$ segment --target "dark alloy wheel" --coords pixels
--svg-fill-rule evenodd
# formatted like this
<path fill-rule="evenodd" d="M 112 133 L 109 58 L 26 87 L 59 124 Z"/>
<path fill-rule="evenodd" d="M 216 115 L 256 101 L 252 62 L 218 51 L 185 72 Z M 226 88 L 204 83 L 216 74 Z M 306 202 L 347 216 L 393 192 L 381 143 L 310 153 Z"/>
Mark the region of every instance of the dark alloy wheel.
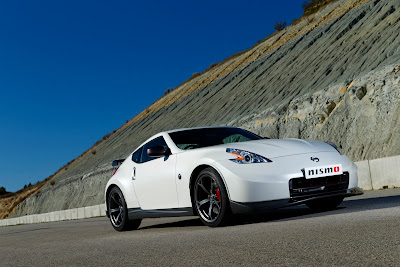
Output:
<path fill-rule="evenodd" d="M 142 220 L 141 219 L 135 220 L 129 220 L 128 213 L 126 205 L 125 200 L 121 191 L 118 187 L 113 187 L 110 192 L 107 199 L 108 203 L 108 210 L 109 216 L 111 223 L 115 230 L 120 231 L 133 230 L 138 229 Z"/>
<path fill-rule="evenodd" d="M 308 207 L 316 211 L 326 211 L 335 209 L 335 208 L 341 204 L 344 198 L 345 197 L 328 197 L 330 198 L 319 199 L 308 202 L 306 204 Z"/>
<path fill-rule="evenodd" d="M 208 226 L 213 227 L 221 226 L 225 224 L 228 220 L 230 213 L 227 193 L 225 187 L 221 178 L 217 172 L 212 168 L 206 168 L 199 174 L 195 181 L 194 188 L 194 206 L 203 223 Z"/>

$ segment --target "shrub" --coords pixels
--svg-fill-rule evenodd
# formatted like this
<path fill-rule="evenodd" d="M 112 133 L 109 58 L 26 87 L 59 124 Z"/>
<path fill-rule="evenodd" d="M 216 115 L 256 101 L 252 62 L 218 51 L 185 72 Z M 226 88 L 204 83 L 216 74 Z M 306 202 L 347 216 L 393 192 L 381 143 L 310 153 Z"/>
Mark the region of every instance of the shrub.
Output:
<path fill-rule="evenodd" d="M 203 72 L 206 72 L 218 66 L 220 63 L 213 63 Z"/>
<path fill-rule="evenodd" d="M 92 146 L 96 146 L 100 144 L 103 140 L 99 140 Z"/>
<path fill-rule="evenodd" d="M 196 72 L 192 74 L 192 78 L 195 78 L 201 75 L 203 73 L 200 73 Z"/>
<path fill-rule="evenodd" d="M 164 95 L 166 95 L 173 91 L 174 88 L 167 88 L 167 89 L 164 93 Z"/>
<path fill-rule="evenodd" d="M 113 133 L 108 133 L 110 134 L 106 134 L 105 137 L 104 135 L 102 139 L 104 140 L 108 139 L 111 135 Z"/>
<path fill-rule="evenodd" d="M 53 180 L 49 183 L 53 186 L 55 185 L 55 181 Z"/>
<path fill-rule="evenodd" d="M 276 31 L 280 31 L 283 30 L 286 26 L 287 25 L 286 22 L 277 22 L 274 24 L 274 28 Z"/>
<path fill-rule="evenodd" d="M 0 187 L 0 195 L 4 195 L 8 193 L 5 188 L 6 187 Z"/>
<path fill-rule="evenodd" d="M 91 154 L 92 153 L 94 155 L 97 153 L 96 150 L 92 150 Z"/>

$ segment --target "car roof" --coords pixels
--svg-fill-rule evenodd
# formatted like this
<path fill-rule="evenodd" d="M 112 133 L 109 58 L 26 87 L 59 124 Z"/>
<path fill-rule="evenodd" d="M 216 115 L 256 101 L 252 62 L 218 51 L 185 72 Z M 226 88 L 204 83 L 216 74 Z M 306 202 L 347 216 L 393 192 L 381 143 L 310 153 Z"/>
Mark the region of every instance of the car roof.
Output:
<path fill-rule="evenodd" d="M 237 128 L 239 127 L 227 126 L 209 126 L 205 127 L 201 127 L 185 128 L 175 129 L 162 132 L 163 133 L 169 133 L 167 134 L 171 133 L 183 131 L 199 129 L 206 129 L 223 128 Z"/>

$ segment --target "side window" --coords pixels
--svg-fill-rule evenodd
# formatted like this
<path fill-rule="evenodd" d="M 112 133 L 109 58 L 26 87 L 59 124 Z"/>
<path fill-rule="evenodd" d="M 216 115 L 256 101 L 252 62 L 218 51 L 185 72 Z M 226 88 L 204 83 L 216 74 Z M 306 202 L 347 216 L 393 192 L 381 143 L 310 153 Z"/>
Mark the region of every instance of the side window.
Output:
<path fill-rule="evenodd" d="M 132 154 L 132 161 L 133 161 L 137 163 L 141 162 L 140 161 L 142 150 L 143 147 L 140 148 L 135 152 Z"/>
<path fill-rule="evenodd" d="M 154 146 L 163 146 L 167 147 L 167 145 L 163 137 L 161 136 L 150 141 L 146 144 L 143 146 L 141 160 L 140 162 L 144 163 L 145 162 L 155 159 L 157 159 L 153 157 L 149 157 L 147 154 L 147 149 Z"/>

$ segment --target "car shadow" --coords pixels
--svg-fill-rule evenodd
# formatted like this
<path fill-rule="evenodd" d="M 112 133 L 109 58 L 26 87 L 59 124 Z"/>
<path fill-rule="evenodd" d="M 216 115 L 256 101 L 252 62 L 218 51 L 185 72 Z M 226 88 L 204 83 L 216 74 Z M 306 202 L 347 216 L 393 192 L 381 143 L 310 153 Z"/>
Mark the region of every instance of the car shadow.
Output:
<path fill-rule="evenodd" d="M 345 201 L 338 207 L 332 210 L 326 211 L 314 211 L 304 205 L 294 206 L 280 209 L 272 210 L 254 214 L 241 214 L 232 217 L 227 227 L 232 226 L 252 224 L 286 220 L 295 220 L 304 218 L 306 216 L 309 218 L 318 217 L 335 214 L 340 214 L 364 211 L 369 210 L 374 210 L 400 206 L 400 195 L 398 196 L 389 196 L 363 199 L 349 200 Z M 205 227 L 199 218 L 194 218 L 173 222 L 147 226 L 139 229 L 169 228 L 192 227 Z"/>
<path fill-rule="evenodd" d="M 331 214 L 332 211 L 336 211 L 346 209 L 345 207 L 339 207 L 333 210 L 325 211 L 314 211 L 307 207 L 302 205 L 303 206 L 296 206 L 288 208 L 284 208 L 275 210 L 271 210 L 263 212 L 250 214 L 242 214 L 235 216 L 231 222 L 228 226 L 233 226 L 250 224 L 271 222 L 276 221 L 290 220 L 294 220 L 304 218 L 304 216 L 323 216 L 328 213 Z"/>
<path fill-rule="evenodd" d="M 160 224 L 152 225 L 144 227 L 140 227 L 139 230 L 153 229 L 160 228 L 172 228 L 191 227 L 203 226 L 205 225 L 201 222 L 200 218 L 193 218 L 191 219 L 183 219 L 180 221 L 173 222 Z"/>

